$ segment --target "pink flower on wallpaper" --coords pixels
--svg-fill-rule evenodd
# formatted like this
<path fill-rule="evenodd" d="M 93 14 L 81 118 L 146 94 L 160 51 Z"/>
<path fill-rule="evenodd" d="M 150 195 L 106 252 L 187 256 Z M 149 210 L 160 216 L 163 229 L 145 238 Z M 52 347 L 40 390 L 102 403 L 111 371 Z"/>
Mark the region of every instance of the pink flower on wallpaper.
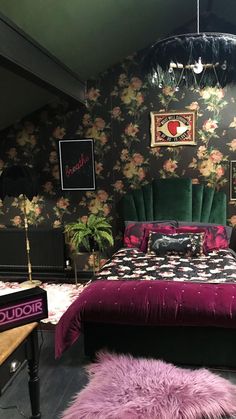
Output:
<path fill-rule="evenodd" d="M 230 223 L 232 226 L 236 226 L 236 215 L 232 215 L 230 219 L 229 218 Z"/>
<path fill-rule="evenodd" d="M 82 120 L 83 127 L 84 126 L 89 126 L 91 122 L 91 118 L 90 114 L 84 114 Z"/>
<path fill-rule="evenodd" d="M 167 160 L 163 163 L 163 169 L 167 172 L 173 173 L 176 170 L 177 166 L 177 162 L 175 160 L 169 159 Z"/>
<path fill-rule="evenodd" d="M 236 151 L 236 139 L 234 139 L 229 143 L 226 144 L 229 146 L 230 150 L 235 151 Z"/>
<path fill-rule="evenodd" d="M 124 188 L 124 184 L 122 180 L 117 180 L 113 185 L 115 191 L 119 192 L 123 190 Z"/>
<path fill-rule="evenodd" d="M 196 111 L 199 109 L 199 105 L 198 102 L 194 101 L 195 102 L 190 102 L 192 103 L 188 106 L 185 107 L 188 109 L 193 111 L 197 110 Z"/>
<path fill-rule="evenodd" d="M 96 102 L 98 98 L 100 95 L 100 90 L 98 89 L 96 89 L 93 87 L 89 89 L 86 95 L 86 98 L 91 101 Z"/>
<path fill-rule="evenodd" d="M 205 158 L 207 153 L 207 149 L 206 146 L 200 146 L 198 149 L 197 153 L 197 157 L 200 159 L 201 159 Z"/>
<path fill-rule="evenodd" d="M 86 215 L 80 217 L 80 221 L 85 224 L 86 224 L 88 220 L 88 216 Z"/>
<path fill-rule="evenodd" d="M 104 216 L 108 216 L 109 215 L 111 211 L 111 207 L 106 204 L 104 205 L 102 211 L 103 209 L 103 214 Z"/>
<path fill-rule="evenodd" d="M 100 202 L 106 202 L 108 198 L 108 194 L 107 192 L 103 190 L 99 190 L 97 193 L 97 197 Z"/>
<path fill-rule="evenodd" d="M 122 87 L 127 86 L 128 81 L 127 76 L 125 73 L 123 73 L 119 75 L 118 84 L 121 88 Z"/>
<path fill-rule="evenodd" d="M 146 175 L 146 172 L 145 171 L 141 166 L 138 170 L 138 174 L 137 172 L 139 180 L 141 180 L 145 179 Z"/>
<path fill-rule="evenodd" d="M 105 127 L 105 123 L 104 119 L 100 118 L 102 117 L 98 117 L 96 118 L 95 119 L 94 124 L 97 129 L 99 130 L 103 130 Z"/>
<path fill-rule="evenodd" d="M 131 82 L 130 84 L 132 88 L 132 89 L 137 90 L 138 90 L 142 87 L 143 83 L 141 79 L 137 77 L 133 77 L 131 78 Z"/>
<path fill-rule="evenodd" d="M 69 206 L 69 202 L 68 198 L 65 198 L 61 197 L 57 202 L 57 204 L 56 204 L 59 209 L 65 209 Z"/>
<path fill-rule="evenodd" d="M 60 178 L 59 167 L 60 166 L 57 165 L 53 166 L 53 167 L 51 172 L 54 179 L 59 180 Z"/>
<path fill-rule="evenodd" d="M 107 143 L 108 141 L 108 137 L 105 133 L 101 133 L 100 138 L 99 136 L 99 140 L 103 145 Z"/>
<path fill-rule="evenodd" d="M 58 162 L 58 156 L 56 151 L 51 151 L 49 155 L 49 162 L 53 164 Z"/>
<path fill-rule="evenodd" d="M 16 147 L 11 147 L 7 152 L 7 154 L 9 158 L 9 159 L 13 159 L 14 160 L 17 156 L 18 152 L 17 154 L 17 150 Z"/>
<path fill-rule="evenodd" d="M 43 186 L 44 192 L 47 193 L 51 193 L 53 190 L 53 185 L 51 181 L 47 181 Z"/>
<path fill-rule="evenodd" d="M 103 165 L 104 164 L 100 163 L 95 162 L 95 171 L 98 176 L 103 170 Z"/>
<path fill-rule="evenodd" d="M 162 93 L 166 96 L 173 96 L 175 94 L 175 90 L 170 86 L 165 86 L 164 88 L 163 86 Z"/>
<path fill-rule="evenodd" d="M 214 164 L 219 163 L 222 161 L 223 157 L 223 155 L 219 150 L 215 149 L 213 150 L 212 150 L 210 154 L 210 158 Z"/>
<path fill-rule="evenodd" d="M 144 157 L 139 153 L 134 153 L 132 157 L 132 160 L 135 165 L 141 165 L 144 161 Z"/>
<path fill-rule="evenodd" d="M 125 129 L 125 134 L 132 137 L 135 137 L 136 135 L 139 131 L 138 125 L 136 124 L 130 123 Z"/>
<path fill-rule="evenodd" d="M 199 170 L 203 177 L 209 177 L 213 171 L 214 172 L 215 172 L 214 165 L 212 161 L 208 159 L 209 160 L 204 160 L 204 161 L 200 163 Z"/>
<path fill-rule="evenodd" d="M 142 103 L 144 102 L 144 95 L 140 92 L 138 92 L 136 96 L 136 101 L 139 106 L 143 104 Z"/>
<path fill-rule="evenodd" d="M 53 137 L 57 139 L 63 139 L 64 135 L 65 137 L 66 132 L 65 128 L 58 126 L 53 130 L 52 135 Z"/>
<path fill-rule="evenodd" d="M 127 149 L 123 149 L 121 152 L 120 159 L 121 161 L 125 161 L 129 160 L 129 150 Z"/>
<path fill-rule="evenodd" d="M 12 224 L 17 227 L 21 226 L 22 222 L 22 221 L 21 217 L 17 215 L 18 216 L 16 216 L 12 219 L 11 220 Z"/>
<path fill-rule="evenodd" d="M 224 166 L 223 168 L 220 164 L 216 169 L 215 172 L 216 170 L 216 178 L 218 179 L 222 177 L 225 173 L 225 171 Z"/>
<path fill-rule="evenodd" d="M 112 118 L 116 119 L 120 117 L 121 115 L 121 109 L 118 105 L 117 107 L 114 107 L 111 112 L 111 114 Z"/>
<path fill-rule="evenodd" d="M 214 132 L 218 127 L 218 122 L 216 120 L 212 120 L 211 118 L 207 120 L 206 120 L 203 125 L 202 128 L 203 130 L 208 132 L 210 133 L 214 133 Z"/>

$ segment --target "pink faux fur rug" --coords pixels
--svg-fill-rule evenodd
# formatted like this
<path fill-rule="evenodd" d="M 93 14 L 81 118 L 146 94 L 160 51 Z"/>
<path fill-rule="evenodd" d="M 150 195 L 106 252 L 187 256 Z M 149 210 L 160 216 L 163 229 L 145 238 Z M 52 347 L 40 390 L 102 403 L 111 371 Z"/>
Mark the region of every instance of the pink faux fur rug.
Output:
<path fill-rule="evenodd" d="M 227 380 L 205 369 L 191 370 L 177 367 L 159 360 L 137 359 L 130 356 L 105 353 L 99 353 L 97 362 L 87 367 L 90 380 L 89 384 L 75 397 L 72 404 L 62 415 L 62 419 L 196 419 L 217 419 L 226 414 L 230 416 L 236 413 L 236 387 Z"/>

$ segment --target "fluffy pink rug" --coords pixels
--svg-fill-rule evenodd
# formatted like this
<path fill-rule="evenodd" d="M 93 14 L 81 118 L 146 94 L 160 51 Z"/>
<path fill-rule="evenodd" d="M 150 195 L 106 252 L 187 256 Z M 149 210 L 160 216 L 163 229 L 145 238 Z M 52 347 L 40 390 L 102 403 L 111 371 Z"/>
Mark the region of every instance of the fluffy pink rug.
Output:
<path fill-rule="evenodd" d="M 221 418 L 223 414 L 232 415 L 236 413 L 236 387 L 227 380 L 205 369 L 192 370 L 176 367 L 161 361 L 141 358 L 137 359 L 130 356 L 105 353 L 100 353 L 97 362 L 87 367 L 90 379 L 89 384 L 74 398 L 73 403 L 62 415 L 62 419 L 167 419 L 213 419 Z"/>

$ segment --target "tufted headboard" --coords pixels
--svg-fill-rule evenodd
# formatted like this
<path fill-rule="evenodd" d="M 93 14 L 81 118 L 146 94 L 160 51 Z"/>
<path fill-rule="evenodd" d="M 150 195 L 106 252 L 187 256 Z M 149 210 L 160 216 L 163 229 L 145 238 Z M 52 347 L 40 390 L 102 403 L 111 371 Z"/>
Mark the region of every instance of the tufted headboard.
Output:
<path fill-rule="evenodd" d="M 226 193 L 219 191 L 202 184 L 192 184 L 192 179 L 188 178 L 169 178 L 167 179 L 155 179 L 150 183 L 145 185 L 140 188 L 126 194 L 120 202 L 121 206 L 122 217 L 124 220 L 143 221 L 166 220 L 172 220 L 198 222 L 214 223 L 226 225 Z"/>

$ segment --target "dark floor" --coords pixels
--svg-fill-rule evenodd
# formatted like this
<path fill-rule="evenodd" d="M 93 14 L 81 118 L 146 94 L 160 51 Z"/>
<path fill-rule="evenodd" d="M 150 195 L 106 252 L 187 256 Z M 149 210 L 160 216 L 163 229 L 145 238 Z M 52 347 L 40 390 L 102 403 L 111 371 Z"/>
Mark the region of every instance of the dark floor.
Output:
<path fill-rule="evenodd" d="M 67 406 L 73 395 L 82 389 L 87 384 L 87 378 L 84 368 L 90 361 L 83 355 L 83 341 L 81 340 L 63 354 L 60 360 L 55 360 L 54 355 L 54 331 L 43 330 L 39 335 L 39 344 L 42 343 L 40 355 L 40 365 L 39 369 L 40 377 L 42 419 L 59 419 L 61 413 Z M 28 380 L 27 369 L 25 366 L 15 378 L 12 384 L 8 387 L 0 398 L 0 419 L 19 419 L 23 417 L 29 418 L 31 413 L 30 408 L 28 392 Z M 213 370 L 216 372 L 236 384 L 236 370 Z M 2 409 L 14 405 L 18 408 Z"/>
<path fill-rule="evenodd" d="M 60 360 L 55 360 L 54 355 L 54 331 L 45 331 L 39 334 L 39 346 L 42 342 L 40 357 L 39 373 L 40 377 L 41 405 L 42 419 L 58 419 L 61 413 L 70 401 L 72 396 L 82 388 L 87 382 L 86 374 L 83 367 L 89 362 L 83 355 L 83 341 L 78 342 L 63 355 Z M 29 401 L 28 388 L 28 378 L 27 369 L 25 366 L 15 378 L 12 384 L 8 387 L 0 398 L 0 419 L 19 419 L 23 417 L 29 418 L 31 413 Z M 1 408 L 11 406 L 16 404 L 19 410 L 16 409 L 3 409 Z M 24 414 L 20 414 L 19 409 Z"/>

